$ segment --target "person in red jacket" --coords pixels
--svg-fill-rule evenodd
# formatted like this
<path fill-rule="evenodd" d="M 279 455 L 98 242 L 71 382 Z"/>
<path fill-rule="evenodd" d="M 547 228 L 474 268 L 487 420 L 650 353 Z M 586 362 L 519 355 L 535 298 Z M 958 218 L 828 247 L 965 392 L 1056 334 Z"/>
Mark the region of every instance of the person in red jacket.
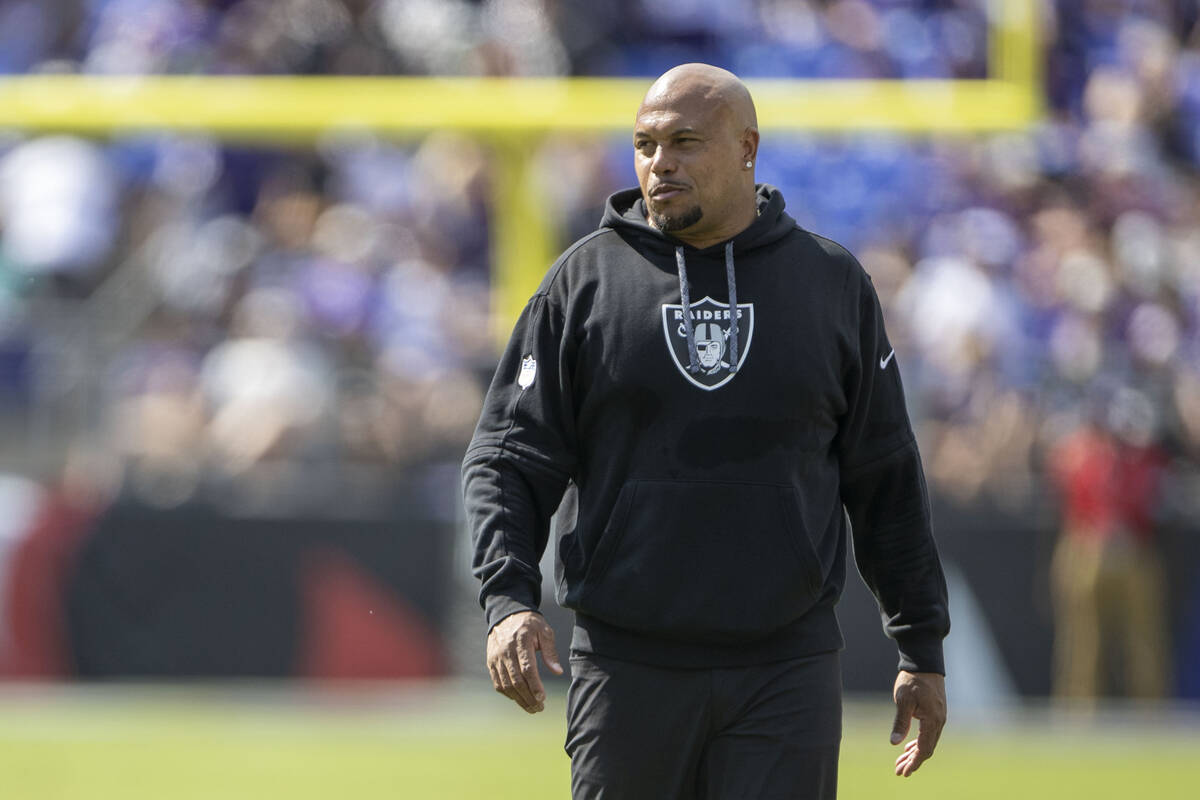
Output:
<path fill-rule="evenodd" d="M 1125 669 L 1124 693 L 1137 697 L 1162 697 L 1168 681 L 1163 567 L 1155 543 L 1155 513 L 1165 461 L 1164 453 L 1154 442 L 1154 410 L 1148 399 L 1128 387 L 1117 392 L 1102 423 L 1088 422 L 1063 438 L 1051 452 L 1050 469 L 1062 502 L 1062 526 L 1052 565 L 1056 631 L 1054 691 L 1058 697 L 1087 702 L 1101 694 L 1106 655 L 1119 647 Z"/>

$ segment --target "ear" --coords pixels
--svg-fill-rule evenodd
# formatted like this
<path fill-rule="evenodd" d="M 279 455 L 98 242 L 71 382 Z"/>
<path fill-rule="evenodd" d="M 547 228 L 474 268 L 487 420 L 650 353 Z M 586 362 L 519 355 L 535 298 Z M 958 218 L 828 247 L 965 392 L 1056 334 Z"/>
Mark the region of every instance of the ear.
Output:
<path fill-rule="evenodd" d="M 760 138 L 758 129 L 755 127 L 747 127 L 743 133 L 741 139 L 742 151 L 742 160 L 756 162 L 757 160 L 757 152 Z"/>

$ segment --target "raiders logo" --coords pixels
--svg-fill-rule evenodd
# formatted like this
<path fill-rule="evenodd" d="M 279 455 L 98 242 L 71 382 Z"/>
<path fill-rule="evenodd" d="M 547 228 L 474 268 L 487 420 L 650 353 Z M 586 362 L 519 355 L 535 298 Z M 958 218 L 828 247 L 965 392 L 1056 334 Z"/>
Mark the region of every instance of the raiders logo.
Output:
<path fill-rule="evenodd" d="M 689 362 L 682 304 L 662 304 L 663 326 L 668 349 L 676 366 L 686 379 L 699 388 L 711 391 L 728 383 L 736 373 L 730 371 L 729 356 L 731 313 L 729 303 L 720 303 L 708 297 L 691 304 L 691 309 L 699 370 L 696 374 L 688 372 Z M 738 317 L 738 370 L 743 369 L 750 352 L 754 329 L 754 303 L 739 303 L 736 310 Z"/>

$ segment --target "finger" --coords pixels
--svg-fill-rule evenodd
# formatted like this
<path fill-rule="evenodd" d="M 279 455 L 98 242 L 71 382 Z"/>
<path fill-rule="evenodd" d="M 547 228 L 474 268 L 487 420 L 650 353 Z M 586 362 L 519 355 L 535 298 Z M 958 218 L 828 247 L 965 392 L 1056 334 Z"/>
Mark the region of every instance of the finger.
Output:
<path fill-rule="evenodd" d="M 917 740 L 913 740 L 916 746 L 911 748 L 906 751 L 900 773 L 906 778 L 913 773 L 927 760 L 932 756 L 932 753 L 924 751 Z"/>
<path fill-rule="evenodd" d="M 496 691 L 508 698 L 519 703 L 519 700 L 514 689 L 511 679 L 502 662 L 495 664 L 489 664 L 489 669 L 492 673 L 494 686 L 496 687 Z"/>
<path fill-rule="evenodd" d="M 528 643 L 524 646 L 520 646 L 518 650 L 518 665 L 520 672 L 519 678 L 529 690 L 536 706 L 536 710 L 542 710 L 545 693 L 538 671 L 534 649 Z"/>
<path fill-rule="evenodd" d="M 534 709 L 538 705 L 521 675 L 519 665 L 511 658 L 505 658 L 504 666 L 508 673 L 514 695 L 513 697 L 523 709 L 532 714 Z"/>
<path fill-rule="evenodd" d="M 500 692 L 511 699 L 517 702 L 516 690 L 511 676 L 504 666 L 503 660 L 499 660 L 493 667 L 495 674 L 495 680 Z"/>
<path fill-rule="evenodd" d="M 893 746 L 900 743 L 908 733 L 910 726 L 915 705 L 915 701 L 910 692 L 901 692 L 896 698 L 896 711 L 890 741 Z"/>
<path fill-rule="evenodd" d="M 542 654 L 542 659 L 550 670 L 557 675 L 562 675 L 564 671 L 558 656 L 555 643 L 555 636 L 552 629 L 546 626 L 539 635 L 539 647 Z"/>
<path fill-rule="evenodd" d="M 503 694 L 505 690 L 504 683 L 501 679 L 499 674 L 494 664 L 489 661 L 487 667 L 495 690 L 499 693 Z"/>
<path fill-rule="evenodd" d="M 899 776 L 907 777 L 913 773 L 919 765 L 921 760 L 918 748 L 916 746 L 916 740 L 913 740 L 906 749 L 904 753 L 896 760 L 895 770 L 895 774 Z"/>
<path fill-rule="evenodd" d="M 919 725 L 918 742 L 918 746 L 924 760 L 932 756 L 939 740 L 942 726 L 928 720 L 922 720 Z"/>
<path fill-rule="evenodd" d="M 909 742 L 900 756 L 897 757 L 895 761 L 896 765 L 899 765 L 912 757 L 912 751 L 917 747 L 917 741 L 914 739 Z"/>
<path fill-rule="evenodd" d="M 505 662 L 505 668 L 509 670 L 509 678 L 512 688 L 512 697 L 521 708 L 533 714 L 533 708 L 537 704 L 521 676 L 521 668 L 511 662 Z"/>

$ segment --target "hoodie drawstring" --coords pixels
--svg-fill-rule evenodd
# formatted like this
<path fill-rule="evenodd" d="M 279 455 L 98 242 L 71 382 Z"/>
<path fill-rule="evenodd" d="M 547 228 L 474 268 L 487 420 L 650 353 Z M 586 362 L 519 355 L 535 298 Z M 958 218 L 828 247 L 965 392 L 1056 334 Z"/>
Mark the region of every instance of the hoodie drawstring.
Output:
<path fill-rule="evenodd" d="M 686 371 L 693 374 L 700 371 L 698 360 L 694 325 L 691 314 L 690 292 L 683 247 L 677 247 L 675 251 L 678 275 L 680 284 L 680 294 L 684 312 L 683 316 L 689 363 Z M 725 262 L 730 311 L 729 346 L 729 369 L 731 373 L 738 370 L 738 311 L 736 293 L 735 271 L 732 242 L 727 242 L 725 250 Z"/>
<path fill-rule="evenodd" d="M 730 373 L 736 372 L 738 368 L 738 309 L 736 292 L 735 271 L 733 255 L 733 242 L 727 242 L 725 250 L 725 259 L 728 294 L 731 321 L 729 331 Z"/>
<path fill-rule="evenodd" d="M 686 266 L 683 248 L 678 246 L 675 251 L 683 312 L 685 332 L 689 364 L 687 368 L 688 372 L 695 373 L 699 371 L 699 366 L 697 356 L 694 326 L 691 315 L 689 288 L 686 271 Z"/>

